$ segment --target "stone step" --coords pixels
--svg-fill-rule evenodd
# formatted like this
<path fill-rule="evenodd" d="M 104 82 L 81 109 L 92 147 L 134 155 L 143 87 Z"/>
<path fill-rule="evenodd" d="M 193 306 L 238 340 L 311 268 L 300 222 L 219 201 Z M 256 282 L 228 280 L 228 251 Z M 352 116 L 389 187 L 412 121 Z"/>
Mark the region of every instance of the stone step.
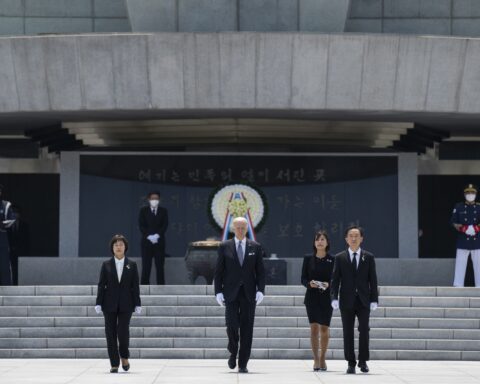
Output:
<path fill-rule="evenodd" d="M 433 350 L 401 350 L 393 351 L 371 349 L 370 354 L 371 360 L 457 360 L 477 361 L 480 360 L 480 354 L 476 351 L 455 351 Z M 0 358 L 108 358 L 106 348 L 94 348 L 60 349 L 48 348 L 42 349 L 0 349 Z M 141 349 L 131 348 L 130 353 L 132 359 L 145 358 L 170 359 L 228 359 L 228 353 L 225 348 L 212 349 L 197 348 L 199 349 L 147 348 Z M 252 349 L 251 359 L 312 359 L 312 354 L 310 349 Z M 327 359 L 332 359 L 343 360 L 344 356 L 343 349 L 329 349 L 327 355 Z"/>
<path fill-rule="evenodd" d="M 480 297 L 480 289 L 472 287 L 461 288 L 449 287 L 420 287 L 398 286 L 379 286 L 380 296 L 431 297 Z M 2 286 L 0 289 L 0 296 L 91 296 L 95 296 L 97 291 L 97 286 L 20 286 L 16 287 L 8 286 Z M 180 285 L 158 286 L 152 285 L 150 286 L 141 286 L 141 294 L 146 296 L 149 295 L 183 295 L 187 296 L 194 295 L 204 295 L 213 296 L 214 292 L 212 286 L 200 285 Z M 266 286 L 266 295 L 275 296 L 303 296 L 305 291 L 304 286 Z"/>
<path fill-rule="evenodd" d="M 370 348 L 377 350 L 434 350 L 457 351 L 475 351 L 480 352 L 480 346 L 478 340 L 445 340 L 441 339 L 435 340 L 411 339 L 370 339 Z M 0 349 L 43 349 L 47 348 L 62 349 L 93 348 L 106 348 L 106 341 L 104 337 L 97 338 L 0 338 Z M 202 348 L 207 349 L 216 348 L 220 349 L 225 348 L 228 342 L 228 338 L 196 338 L 192 337 L 184 338 L 179 337 L 173 338 L 137 338 L 131 337 L 130 342 L 131 348 L 168 348 L 183 349 Z M 253 343 L 253 348 L 260 349 L 310 349 L 310 338 L 254 338 Z M 331 338 L 328 346 L 332 349 L 343 349 L 343 338 Z"/>
<path fill-rule="evenodd" d="M 426 318 L 391 318 L 373 317 L 370 320 L 370 328 L 393 328 L 397 329 L 404 328 L 439 329 L 480 329 L 480 319 Z M 100 327 L 104 325 L 104 318 L 99 315 L 95 317 L 0 317 L 0 328 L 37 327 Z M 136 316 L 132 318 L 131 326 L 142 327 L 221 327 L 225 326 L 225 316 L 213 317 L 172 317 Z M 306 317 L 259 317 L 255 319 L 255 327 L 309 327 L 308 320 Z M 341 321 L 339 317 L 332 318 L 332 327 L 341 327 Z"/>
<path fill-rule="evenodd" d="M 416 307 L 390 307 L 384 308 L 380 307 L 375 311 L 371 313 L 371 318 L 447 318 L 470 319 L 480 318 L 480 308 L 434 308 L 430 307 L 426 308 Z M 2 306 L 0 309 L 0 317 L 73 317 L 86 316 L 97 317 L 101 316 L 96 313 L 93 306 Z M 191 317 L 217 317 L 224 316 L 225 308 L 222 307 L 218 306 L 148 306 L 144 307 L 141 315 L 134 315 L 143 317 L 160 316 Z M 306 311 L 304 307 L 280 307 L 260 306 L 256 308 L 256 317 L 306 317 Z M 334 318 L 340 316 L 339 311 L 334 311 Z"/>
<path fill-rule="evenodd" d="M 405 297 L 385 296 L 380 298 L 380 308 L 400 307 L 443 308 L 480 308 L 480 298 L 446 297 Z M 96 296 L 82 296 L 0 296 L 0 306 L 60 306 L 64 307 L 85 306 L 93 307 L 95 304 Z M 167 296 L 152 295 L 150 296 L 142 296 L 142 304 L 144 307 L 153 306 L 194 306 L 215 307 L 220 308 L 213 296 L 178 296 L 173 295 Z M 268 307 L 299 307 L 304 308 L 304 296 L 266 296 L 259 308 Z"/>
<path fill-rule="evenodd" d="M 480 329 L 418 329 L 372 328 L 369 335 L 373 339 L 436 339 L 471 340 L 480 340 Z M 19 328 L 0 328 L 0 338 L 77 338 L 81 337 L 92 338 L 100 338 L 105 337 L 105 331 L 103 326 L 99 327 L 41 327 Z M 131 337 L 139 338 L 160 337 L 224 337 L 226 332 L 224 327 L 130 327 L 130 333 Z M 254 337 L 267 338 L 303 338 L 310 334 L 310 328 L 306 327 L 299 328 L 283 327 L 255 327 L 254 332 Z M 330 327 L 330 334 L 332 338 L 341 338 L 343 334 L 342 327 Z"/>

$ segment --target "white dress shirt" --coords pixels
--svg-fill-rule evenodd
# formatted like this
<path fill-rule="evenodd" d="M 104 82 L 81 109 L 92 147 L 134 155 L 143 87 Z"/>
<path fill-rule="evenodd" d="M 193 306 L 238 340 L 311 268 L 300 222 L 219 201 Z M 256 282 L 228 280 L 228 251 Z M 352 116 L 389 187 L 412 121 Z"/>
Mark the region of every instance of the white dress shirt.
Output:
<path fill-rule="evenodd" d="M 122 275 L 124 266 L 125 257 L 124 257 L 120 260 L 115 257 L 115 262 L 117 273 L 119 283 L 121 280 Z"/>
<path fill-rule="evenodd" d="M 361 248 L 358 248 L 358 250 L 354 252 L 354 251 L 349 248 L 348 251 L 350 256 L 350 260 L 352 263 L 353 259 L 353 253 L 356 253 L 356 262 L 357 270 L 359 265 L 359 261 L 361 250 Z"/>

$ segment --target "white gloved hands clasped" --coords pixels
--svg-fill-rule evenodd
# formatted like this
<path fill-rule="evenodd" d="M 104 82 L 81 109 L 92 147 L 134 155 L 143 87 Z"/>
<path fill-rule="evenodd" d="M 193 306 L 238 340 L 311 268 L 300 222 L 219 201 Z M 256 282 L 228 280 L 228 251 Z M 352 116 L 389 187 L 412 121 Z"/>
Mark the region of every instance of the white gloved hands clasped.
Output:
<path fill-rule="evenodd" d="M 158 234 L 154 234 L 147 236 L 147 239 L 153 244 L 159 243 L 158 242 L 158 241 L 160 237 L 160 235 Z"/>
<path fill-rule="evenodd" d="M 466 231 L 465 232 L 467 235 L 471 236 L 475 236 L 476 234 L 476 232 L 473 225 L 469 225 Z"/>
<path fill-rule="evenodd" d="M 220 306 L 224 306 L 224 297 L 223 293 L 219 293 L 217 294 L 216 295 L 216 300 Z"/>
<path fill-rule="evenodd" d="M 331 305 L 334 310 L 339 309 L 339 301 L 337 300 L 333 300 L 331 303 Z"/>
<path fill-rule="evenodd" d="M 95 307 L 95 311 L 97 314 L 101 314 L 102 312 L 102 310 L 101 305 L 96 305 Z"/>
<path fill-rule="evenodd" d="M 378 307 L 378 303 L 376 302 L 371 302 L 370 305 L 370 309 L 371 311 L 375 311 Z"/>
<path fill-rule="evenodd" d="M 264 297 L 263 293 L 259 291 L 258 290 L 256 294 L 256 298 L 255 300 L 257 305 L 258 305 L 263 301 Z"/>

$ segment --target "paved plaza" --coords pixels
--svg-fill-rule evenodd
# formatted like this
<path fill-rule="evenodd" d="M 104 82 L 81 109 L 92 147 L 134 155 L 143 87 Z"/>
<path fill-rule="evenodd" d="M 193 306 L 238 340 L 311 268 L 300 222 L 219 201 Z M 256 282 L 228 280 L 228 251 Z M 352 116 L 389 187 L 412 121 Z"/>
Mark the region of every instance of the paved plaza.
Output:
<path fill-rule="evenodd" d="M 228 369 L 224 360 L 131 360 L 132 369 L 129 373 L 108 374 L 109 360 L 93 359 L 3 359 L 0 362 L 0 384 L 29 383 L 68 384 L 124 383 L 137 384 L 170 383 L 175 384 L 190 383 L 201 384 L 246 383 L 259 384 L 322 383 L 329 384 L 352 383 L 385 384 L 396 383 L 421 384 L 480 383 L 480 362 L 423 361 L 370 361 L 371 374 L 344 375 L 346 362 L 337 360 L 328 362 L 329 372 L 315 373 L 311 371 L 312 362 L 303 360 L 252 360 L 249 364 L 250 374 L 239 374 Z"/>

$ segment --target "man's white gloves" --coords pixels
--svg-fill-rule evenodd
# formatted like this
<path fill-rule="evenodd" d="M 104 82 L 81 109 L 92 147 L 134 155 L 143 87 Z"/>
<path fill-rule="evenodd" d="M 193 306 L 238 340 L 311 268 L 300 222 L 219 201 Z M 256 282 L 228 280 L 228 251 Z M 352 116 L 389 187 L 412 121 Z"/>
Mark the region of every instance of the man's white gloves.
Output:
<path fill-rule="evenodd" d="M 331 305 L 334 310 L 339 309 L 339 301 L 337 300 L 333 300 L 331 303 Z"/>
<path fill-rule="evenodd" d="M 224 306 L 224 297 L 223 293 L 220 293 L 216 294 L 216 299 L 217 301 L 220 306 Z"/>
<path fill-rule="evenodd" d="M 137 315 L 140 315 L 142 311 L 142 307 L 140 306 L 136 306 L 134 310 Z"/>
<path fill-rule="evenodd" d="M 96 305 L 95 308 L 95 312 L 98 314 L 102 313 L 102 310 L 101 305 Z"/>
<path fill-rule="evenodd" d="M 370 305 L 370 309 L 371 311 L 375 311 L 378 307 L 378 303 L 376 302 L 371 302 Z"/>
<path fill-rule="evenodd" d="M 257 291 L 256 296 L 256 304 L 258 305 L 263 301 L 264 297 L 263 293 L 259 291 Z"/>
<path fill-rule="evenodd" d="M 474 225 L 469 225 L 466 231 L 464 232 L 468 235 L 471 236 L 475 236 L 476 234 L 476 232 L 473 226 Z"/>
<path fill-rule="evenodd" d="M 147 238 L 152 244 L 156 244 L 158 241 L 160 237 L 160 235 L 156 234 L 151 235 L 147 236 Z"/>

